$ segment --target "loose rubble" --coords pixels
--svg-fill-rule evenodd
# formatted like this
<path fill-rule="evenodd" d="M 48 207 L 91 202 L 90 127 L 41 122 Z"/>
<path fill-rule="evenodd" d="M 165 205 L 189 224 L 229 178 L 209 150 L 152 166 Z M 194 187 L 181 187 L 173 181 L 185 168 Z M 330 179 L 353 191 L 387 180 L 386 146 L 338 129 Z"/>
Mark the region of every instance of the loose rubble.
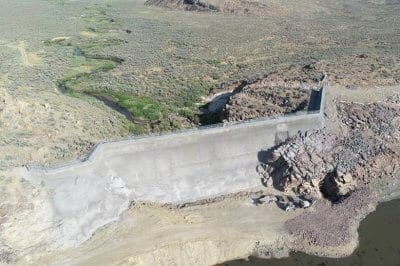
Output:
<path fill-rule="evenodd" d="M 358 188 L 368 184 L 372 178 L 393 173 L 399 168 L 399 154 L 392 147 L 398 147 L 400 141 L 399 134 L 400 129 L 399 124 L 400 105 L 398 97 L 393 97 L 384 102 L 366 105 L 351 103 L 340 103 L 338 107 L 339 117 L 347 129 L 347 135 L 341 137 L 326 130 L 320 130 L 296 135 L 269 152 L 257 168 L 264 185 L 272 186 L 281 191 L 291 191 L 300 196 L 307 198 L 327 198 L 335 203 L 348 196 Z M 390 162 L 390 168 L 381 173 L 382 165 Z"/>
<path fill-rule="evenodd" d="M 277 202 L 278 200 L 279 199 L 275 196 L 267 195 L 260 195 L 262 196 L 252 197 L 251 196 L 252 202 L 253 204 L 257 206 L 258 205 L 264 204 L 264 203 L 268 204 L 273 202 Z"/>
<path fill-rule="evenodd" d="M 256 206 L 264 204 L 276 203 L 280 208 L 286 211 L 292 211 L 298 208 L 306 209 L 312 206 L 313 206 L 316 201 L 315 199 L 306 199 L 298 197 L 287 197 L 270 195 L 266 195 L 262 194 L 263 195 L 259 195 L 251 197 L 252 203 Z"/>
<path fill-rule="evenodd" d="M 338 204 L 333 204 L 327 200 L 322 199 L 316 202 L 312 212 L 305 212 L 293 219 L 285 223 L 285 227 L 291 235 L 297 237 L 297 239 L 294 244 L 294 249 L 299 250 L 306 251 L 309 246 L 331 247 L 335 247 L 347 244 L 354 237 L 351 232 L 356 231 L 352 229 L 355 226 L 354 221 L 358 221 L 365 217 L 369 212 L 373 211 L 377 203 L 377 198 L 368 188 L 362 188 L 353 192 L 348 198 L 344 199 Z"/>

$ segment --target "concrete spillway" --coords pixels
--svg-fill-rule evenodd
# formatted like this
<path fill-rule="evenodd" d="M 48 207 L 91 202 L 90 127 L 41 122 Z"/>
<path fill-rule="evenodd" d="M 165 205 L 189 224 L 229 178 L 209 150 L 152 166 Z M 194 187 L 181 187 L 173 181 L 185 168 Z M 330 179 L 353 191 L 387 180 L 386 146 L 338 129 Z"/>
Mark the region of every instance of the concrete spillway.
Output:
<path fill-rule="evenodd" d="M 276 138 L 281 134 L 294 134 L 298 131 L 321 128 L 323 124 L 319 114 L 309 114 L 237 125 L 170 135 L 102 144 L 91 155 L 87 161 L 50 170 L 31 169 L 24 177 L 35 184 L 43 184 L 51 192 L 55 218 L 61 225 L 64 237 L 63 243 L 75 245 L 87 239 L 97 228 L 118 218 L 121 212 L 128 208 L 130 202 L 134 200 L 164 203 L 176 203 L 194 201 L 223 194 L 233 193 L 241 190 L 253 188 L 261 184 L 255 169 L 258 161 L 258 153 L 264 148 L 274 146 Z"/>
<path fill-rule="evenodd" d="M 162 203 L 177 203 L 194 201 L 253 188 L 262 185 L 255 170 L 258 163 L 258 153 L 263 149 L 275 146 L 278 137 L 296 134 L 299 131 L 322 128 L 324 124 L 323 109 L 315 112 L 213 128 L 204 130 L 196 130 L 168 135 L 100 144 L 87 160 L 54 169 L 33 168 L 25 171 L 25 178 L 32 183 L 44 185 L 49 192 L 51 204 L 54 208 L 54 221 L 59 225 L 62 245 L 72 246 L 77 245 L 89 238 L 100 227 L 117 219 L 122 212 L 127 209 L 132 201 L 144 201 Z"/>

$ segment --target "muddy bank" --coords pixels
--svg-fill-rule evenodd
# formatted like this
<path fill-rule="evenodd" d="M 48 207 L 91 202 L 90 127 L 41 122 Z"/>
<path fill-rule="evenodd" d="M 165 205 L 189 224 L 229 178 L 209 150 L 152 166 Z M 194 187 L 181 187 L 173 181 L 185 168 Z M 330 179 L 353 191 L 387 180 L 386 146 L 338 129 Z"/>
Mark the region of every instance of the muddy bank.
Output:
<path fill-rule="evenodd" d="M 305 254 L 298 252 L 291 253 L 290 257 L 281 259 L 271 259 L 249 258 L 249 260 L 239 260 L 224 263 L 220 265 L 233 266 L 253 266 L 264 265 L 279 266 L 312 265 L 338 266 L 345 265 L 399 265 L 400 257 L 400 230 L 398 226 L 400 222 L 400 198 L 392 201 L 386 202 L 379 204 L 375 212 L 368 215 L 361 223 L 359 229 L 359 246 L 350 256 L 343 258 L 324 258 Z"/>

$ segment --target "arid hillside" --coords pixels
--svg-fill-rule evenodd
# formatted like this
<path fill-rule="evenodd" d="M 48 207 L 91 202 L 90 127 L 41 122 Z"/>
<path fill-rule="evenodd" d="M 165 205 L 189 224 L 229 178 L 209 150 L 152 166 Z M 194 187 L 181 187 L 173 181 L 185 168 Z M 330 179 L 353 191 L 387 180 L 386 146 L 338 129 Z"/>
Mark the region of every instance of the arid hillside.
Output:
<path fill-rule="evenodd" d="M 284 0 L 245 1 L 241 0 L 148 0 L 17 0 L 1 0 L 0 17 L 0 263 L 35 262 L 31 255 L 36 253 L 39 262 L 43 254 L 48 254 L 46 261 L 57 260 L 57 255 L 69 259 L 68 254 L 50 249 L 59 235 L 59 227 L 50 226 L 52 219 L 46 191 L 27 182 L 13 169 L 29 165 L 52 165 L 82 158 L 99 142 L 141 135 L 173 131 L 228 120 L 235 121 L 293 111 L 301 107 L 307 95 L 301 91 L 294 93 L 299 101 L 288 102 L 274 83 L 302 85 L 317 80 L 322 72 L 329 77 L 327 130 L 352 149 L 343 151 L 343 161 L 354 159 L 353 176 L 363 183 L 362 175 L 385 173 L 368 184 L 382 199 L 396 193 L 396 170 L 383 168 L 398 152 L 398 98 L 400 79 L 400 5 L 398 0 Z M 211 262 L 247 255 L 253 251 L 260 235 L 256 225 L 262 223 L 269 212 L 273 214 L 262 234 L 268 244 L 281 247 L 285 221 L 292 218 L 294 214 L 286 214 L 282 220 L 280 210 L 270 206 L 253 219 L 251 215 L 244 217 L 237 212 L 237 204 L 250 215 L 254 210 L 246 197 L 220 203 L 181 209 L 182 216 L 176 221 L 175 211 L 163 206 L 134 205 L 122 221 L 106 228 L 80 252 L 69 250 L 78 260 L 98 255 L 114 257 L 103 252 L 111 246 L 119 260 L 134 263 L 139 257 L 156 264 L 166 253 L 171 254 L 171 261 L 179 255 L 181 246 L 194 258 L 204 258 L 204 249 L 214 250 Z M 238 93 L 224 109 L 226 117 L 204 117 L 204 109 L 216 95 L 242 86 L 243 93 Z M 297 189 L 299 184 L 284 177 L 281 182 L 291 189 Z M 197 231 L 188 238 L 181 238 L 179 232 Z M 126 232 L 132 233 L 128 242 L 119 242 Z M 169 235 L 176 235 L 176 243 L 168 247 Z M 133 254 L 129 241 L 135 242 L 138 253 Z M 367 173 L 359 162 L 372 165 Z M 371 159 L 358 160 L 357 151 Z M 245 248 L 238 241 L 248 236 Z M 142 227 L 135 227 L 138 222 L 151 221 Z M 279 104 L 265 109 L 272 100 Z M 342 175 L 336 175 L 331 181 L 341 180 Z M 384 177 L 393 170 L 391 180 Z M 345 143 L 347 134 L 353 142 Z M 301 229 L 292 231 L 297 235 L 301 235 Z M 320 205 L 327 210 L 330 203 Z M 223 230 L 232 226 L 234 232 Z M 294 144 L 305 139 L 293 139 Z M 95 249 L 105 243 L 104 249 Z M 226 210 L 226 216 L 220 216 Z"/>

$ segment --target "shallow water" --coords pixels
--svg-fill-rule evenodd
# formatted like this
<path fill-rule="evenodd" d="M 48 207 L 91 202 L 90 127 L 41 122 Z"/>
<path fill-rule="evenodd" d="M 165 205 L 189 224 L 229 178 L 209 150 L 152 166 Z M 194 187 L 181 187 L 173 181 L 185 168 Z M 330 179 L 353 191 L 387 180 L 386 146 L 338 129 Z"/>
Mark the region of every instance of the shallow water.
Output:
<path fill-rule="evenodd" d="M 323 266 L 338 266 L 357 265 L 376 266 L 380 265 L 385 266 L 400 266 L 400 199 L 382 203 L 378 206 L 377 210 L 369 215 L 362 221 L 359 229 L 360 237 L 360 245 L 351 256 L 345 258 L 339 259 L 324 258 L 312 256 L 297 252 L 291 253 L 290 257 L 282 259 L 262 259 L 250 258 L 249 261 L 241 260 L 233 261 L 225 263 L 222 265 L 237 266 L 258 266 L 262 265 L 275 266 L 314 265 Z"/>

